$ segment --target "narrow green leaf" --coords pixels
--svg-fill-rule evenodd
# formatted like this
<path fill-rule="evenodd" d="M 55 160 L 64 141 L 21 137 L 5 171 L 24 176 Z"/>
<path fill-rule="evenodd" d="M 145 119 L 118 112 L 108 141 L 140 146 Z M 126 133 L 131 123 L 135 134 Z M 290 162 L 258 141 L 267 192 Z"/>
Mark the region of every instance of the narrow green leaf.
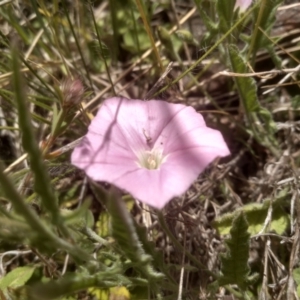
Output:
<path fill-rule="evenodd" d="M 200 16 L 204 23 L 206 27 L 211 34 L 216 33 L 218 29 L 218 25 L 213 21 L 207 13 L 206 10 L 205 3 L 202 3 L 205 1 L 199 0 L 194 0 L 196 6 Z M 211 1 L 207 2 L 207 5 L 213 5 L 215 4 Z M 208 11 L 210 8 L 209 6 Z"/>
<path fill-rule="evenodd" d="M 243 77 L 242 75 L 234 77 L 235 82 L 238 90 L 239 95 L 245 114 L 247 118 L 248 124 L 251 129 L 250 134 L 254 136 L 257 141 L 264 146 L 269 148 L 276 157 L 280 157 L 280 153 L 278 153 L 277 143 L 274 137 L 274 128 L 276 129 L 272 116 L 267 110 L 262 108 L 258 100 L 257 93 L 257 88 L 256 83 L 254 79 L 250 77 Z M 230 45 L 228 50 L 229 54 L 230 67 L 232 71 L 236 73 L 241 74 L 249 72 L 248 68 L 244 59 L 236 46 Z M 262 122 L 264 126 L 259 126 Z"/>
<path fill-rule="evenodd" d="M 66 4 L 63 0 L 62 4 L 66 18 L 68 22 L 71 32 L 76 44 L 78 52 L 80 56 L 84 67 L 86 72 L 87 78 L 89 81 L 91 87 L 93 87 L 93 83 L 90 77 L 89 69 L 86 62 L 83 54 L 82 47 L 75 32 L 74 26 L 71 21 L 70 17 L 69 12 L 66 6 Z"/>
<path fill-rule="evenodd" d="M 248 275 L 250 270 L 248 265 L 249 247 L 249 243 L 250 235 L 247 230 L 248 230 L 248 226 L 247 222 L 243 213 L 241 212 L 233 221 L 232 227 L 230 231 L 230 237 L 225 242 L 227 246 L 227 253 L 221 256 L 221 260 L 222 264 L 221 271 L 223 275 L 219 279 L 220 285 L 233 284 L 237 284 L 243 291 L 246 287 L 246 284 Z"/>
<path fill-rule="evenodd" d="M 56 127 L 57 127 L 58 120 L 59 118 L 59 114 L 58 110 L 57 105 L 55 102 L 53 105 L 52 116 L 51 131 L 52 136 L 54 132 Z"/>
<path fill-rule="evenodd" d="M 241 100 L 246 114 L 253 112 L 258 111 L 259 107 L 259 104 L 257 96 L 257 90 L 256 83 L 254 79 L 250 77 L 234 77 L 239 94 Z M 231 71 L 238 73 L 245 73 L 249 72 L 248 68 L 246 64 L 237 47 L 230 45 L 228 49 L 229 53 L 230 63 L 231 67 Z"/>
<path fill-rule="evenodd" d="M 282 0 L 262 0 L 259 6 L 256 6 L 254 11 L 255 27 L 252 35 L 251 36 L 251 44 L 250 44 L 248 57 L 252 56 L 252 62 L 255 62 L 256 52 L 262 47 L 273 46 L 271 42 L 265 35 L 265 33 L 269 34 L 276 20 L 276 14 L 278 6 L 284 1 Z"/>
<path fill-rule="evenodd" d="M 223 32 L 225 33 L 226 32 L 232 27 L 233 18 L 234 14 L 234 10 L 235 0 L 225 0 L 227 1 L 221 0 L 217 0 L 217 9 L 220 21 L 219 25 L 219 29 Z"/>
<path fill-rule="evenodd" d="M 153 279 L 161 279 L 163 275 L 154 271 L 151 262 L 151 256 L 146 254 L 139 240 L 132 218 L 129 213 L 123 200 L 115 195 L 110 195 L 107 205 L 108 210 L 111 216 L 111 220 L 112 234 L 120 246 L 122 250 L 130 260 L 136 264 L 136 266 L 143 275 L 150 280 Z"/>
<path fill-rule="evenodd" d="M 30 159 L 31 169 L 34 175 L 34 186 L 35 190 L 41 197 L 42 203 L 52 216 L 54 223 L 58 224 L 60 217 L 59 219 L 58 203 L 57 199 L 50 184 L 50 179 L 44 166 L 42 157 L 31 123 L 30 113 L 27 106 L 25 88 L 21 74 L 18 55 L 16 47 L 12 47 L 12 51 L 13 83 L 14 88 L 19 120 L 19 126 L 22 132 L 22 144 L 25 151 L 27 152 Z"/>

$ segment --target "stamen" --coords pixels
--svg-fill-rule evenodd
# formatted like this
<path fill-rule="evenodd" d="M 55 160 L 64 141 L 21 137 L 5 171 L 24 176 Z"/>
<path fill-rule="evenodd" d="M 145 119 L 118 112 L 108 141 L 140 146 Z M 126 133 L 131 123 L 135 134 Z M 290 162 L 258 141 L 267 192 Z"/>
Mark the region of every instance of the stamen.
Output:
<path fill-rule="evenodd" d="M 140 167 L 145 168 L 151 170 L 159 169 L 159 168 L 164 161 L 165 161 L 166 157 L 163 156 L 162 151 L 163 150 L 153 149 L 150 151 L 145 151 L 141 152 L 137 155 L 138 159 L 137 163 Z"/>
<path fill-rule="evenodd" d="M 153 158 L 153 154 L 150 154 L 147 160 L 149 170 L 150 169 L 156 169 L 157 167 L 157 161 L 156 161 L 154 156 Z"/>

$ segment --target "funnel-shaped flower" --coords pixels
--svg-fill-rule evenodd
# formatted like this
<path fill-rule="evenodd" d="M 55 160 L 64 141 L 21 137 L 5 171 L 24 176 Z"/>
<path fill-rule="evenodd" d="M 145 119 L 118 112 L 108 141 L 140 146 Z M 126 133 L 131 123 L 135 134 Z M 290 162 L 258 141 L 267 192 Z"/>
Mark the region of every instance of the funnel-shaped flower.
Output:
<path fill-rule="evenodd" d="M 249 5 L 250 6 L 252 2 L 252 0 L 236 0 L 235 7 L 235 9 L 239 8 L 239 11 L 242 12 L 243 12 L 248 9 Z"/>
<path fill-rule="evenodd" d="M 144 101 L 140 100 L 130 100 L 123 98 L 112 98 L 105 101 L 92 121 L 89 127 L 88 132 L 80 144 L 74 150 L 71 158 L 72 164 L 84 170 L 89 177 L 97 181 L 105 181 L 125 190 L 137 199 L 153 207 L 161 208 L 174 197 L 184 193 L 201 172 L 218 156 L 227 156 L 230 152 L 219 131 L 206 127 L 203 117 L 192 108 L 181 104 L 173 104 L 157 100 Z"/>

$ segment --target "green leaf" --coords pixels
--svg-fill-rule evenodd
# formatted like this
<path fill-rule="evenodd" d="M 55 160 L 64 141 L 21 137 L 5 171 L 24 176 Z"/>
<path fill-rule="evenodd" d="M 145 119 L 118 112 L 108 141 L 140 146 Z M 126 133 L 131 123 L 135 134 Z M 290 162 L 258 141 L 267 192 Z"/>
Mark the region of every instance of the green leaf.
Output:
<path fill-rule="evenodd" d="M 220 285 L 233 284 L 237 284 L 240 288 L 244 290 L 246 286 L 247 278 L 250 270 L 248 265 L 249 247 L 249 243 L 250 235 L 248 232 L 248 226 L 247 222 L 243 213 L 242 212 L 233 220 L 232 227 L 230 233 L 231 237 L 226 240 L 225 241 L 228 249 L 226 254 L 221 256 L 221 260 L 222 264 L 221 271 L 223 275 L 219 279 Z"/>
<path fill-rule="evenodd" d="M 115 195 L 110 195 L 107 205 L 108 210 L 111 216 L 111 222 L 112 234 L 113 236 L 120 246 L 122 250 L 130 260 L 134 263 L 136 268 L 147 278 L 150 280 L 157 280 L 163 278 L 163 274 L 154 271 L 151 262 L 151 255 L 146 254 L 138 237 L 134 224 L 133 220 L 127 209 L 125 204 L 123 200 Z"/>
<path fill-rule="evenodd" d="M 231 213 L 226 214 L 215 220 L 214 225 L 218 231 L 221 235 L 225 235 L 229 233 L 231 228 L 231 224 L 234 218 L 242 211 L 245 215 L 249 226 L 248 230 L 251 235 L 254 235 L 260 232 L 264 225 L 265 219 L 266 219 L 270 203 L 270 200 L 266 200 L 263 204 L 256 203 L 252 203 L 244 206 Z M 274 231 L 278 234 L 282 234 L 286 229 L 289 224 L 289 216 L 282 207 L 283 201 L 285 201 L 285 197 L 280 197 L 272 203 L 273 209 L 271 224 L 270 230 Z"/>
<path fill-rule="evenodd" d="M 51 134 L 53 135 L 56 129 L 60 116 L 62 112 L 61 110 L 59 113 L 57 106 L 55 102 L 53 106 L 53 111 L 51 127 Z"/>
<path fill-rule="evenodd" d="M 300 268 L 297 268 L 293 270 L 293 277 L 297 285 L 297 296 L 300 297 Z"/>
<path fill-rule="evenodd" d="M 98 220 L 96 223 L 96 230 L 97 234 L 103 238 L 105 238 L 109 236 L 110 232 L 110 222 L 111 222 L 109 213 L 105 212 L 107 211 L 102 211 L 99 216 Z M 134 199 L 130 196 L 124 196 L 121 198 L 125 201 L 128 211 L 131 211 L 134 205 Z"/>
<path fill-rule="evenodd" d="M 254 79 L 250 77 L 234 77 L 235 81 L 239 94 L 241 100 L 246 114 L 258 111 L 259 107 L 259 104 L 257 96 L 257 90 L 256 83 Z M 245 73 L 249 72 L 246 63 L 236 46 L 230 45 L 228 49 L 229 51 L 229 55 L 231 70 L 236 73 Z"/>
<path fill-rule="evenodd" d="M 226 32 L 232 27 L 232 23 L 234 14 L 234 10 L 235 0 L 225 0 L 227 1 L 222 0 L 218 0 L 217 3 L 217 9 L 220 21 L 219 25 L 219 29 L 223 32 L 225 33 Z"/>
<path fill-rule="evenodd" d="M 144 29 L 143 29 L 138 28 L 135 32 L 134 30 L 126 32 L 123 37 L 124 42 L 122 45 L 123 48 L 131 52 L 132 53 L 139 53 L 139 51 L 144 51 L 150 48 L 151 46 L 148 36 Z M 137 44 L 137 40 L 138 38 L 138 42 Z"/>
<path fill-rule="evenodd" d="M 252 61 L 254 61 L 257 52 L 260 48 L 264 47 L 269 46 L 273 47 L 272 43 L 265 34 L 265 32 L 268 36 L 276 20 L 276 14 L 278 6 L 284 1 L 282 0 L 263 0 L 256 8 L 254 11 L 255 26 L 253 34 L 250 36 L 252 37 L 250 47 L 249 54 L 252 54 Z"/>
<path fill-rule="evenodd" d="M 209 33 L 216 33 L 218 29 L 218 25 L 213 21 L 207 13 L 207 11 L 215 11 L 215 9 L 211 10 L 211 7 L 206 7 L 209 5 L 213 5 L 215 4 L 211 1 L 206 1 L 206 4 L 204 1 L 200 0 L 194 0 L 196 6 L 200 16 L 206 27 Z"/>
<path fill-rule="evenodd" d="M 108 270 L 102 266 L 102 270 L 93 275 L 89 275 L 84 272 L 80 274 L 79 272 L 65 275 L 64 277 L 44 283 L 39 283 L 29 288 L 29 293 L 30 297 L 28 299 L 32 300 L 49 299 L 53 299 L 87 289 L 94 287 L 101 289 L 107 289 L 118 286 L 123 285 L 128 285 L 132 283 L 124 276 L 119 274 L 122 272 L 119 266 L 112 267 Z"/>
<path fill-rule="evenodd" d="M 294 279 L 298 286 L 299 284 L 300 286 L 300 268 L 297 268 L 293 270 L 293 277 Z"/>
<path fill-rule="evenodd" d="M 176 35 L 180 40 L 192 45 L 197 46 L 199 46 L 199 44 L 197 40 L 194 37 L 190 31 L 186 30 L 177 30 L 175 33 Z"/>
<path fill-rule="evenodd" d="M 259 109 L 258 115 L 261 120 L 262 120 L 264 125 L 265 125 L 265 129 L 270 137 L 271 139 L 277 131 L 277 126 L 273 118 L 273 116 L 271 112 L 268 109 L 261 107 Z M 276 143 L 276 140 L 274 140 L 274 143 Z"/>
<path fill-rule="evenodd" d="M 272 118 L 272 115 L 265 109 L 260 106 L 257 95 L 257 88 L 256 83 L 254 79 L 250 77 L 243 77 L 242 75 L 234 77 L 235 82 L 238 90 L 239 95 L 244 111 L 246 115 L 248 124 L 251 129 L 249 134 L 253 135 L 258 142 L 269 149 L 275 156 L 279 156 L 277 148 L 277 143 L 274 135 L 276 128 L 276 126 Z M 230 67 L 232 71 L 236 73 L 241 74 L 249 72 L 247 65 L 239 51 L 237 47 L 231 44 L 228 49 L 229 55 Z M 263 126 L 259 126 L 262 122 Z M 261 119 L 262 121 L 258 120 Z"/>
<path fill-rule="evenodd" d="M 35 269 L 34 267 L 26 266 L 22 267 L 19 267 L 14 269 L 2 278 L 0 280 L 0 289 L 3 290 L 9 288 L 15 289 L 22 286 L 26 284 L 26 283 L 31 277 Z"/>
<path fill-rule="evenodd" d="M 160 40 L 166 52 L 168 58 L 173 61 L 177 61 L 181 63 L 181 59 L 178 53 L 179 50 L 182 45 L 182 43 L 179 38 L 175 35 L 170 35 L 167 29 L 162 26 L 158 26 L 157 29 L 157 33 Z"/>
<path fill-rule="evenodd" d="M 41 197 L 42 202 L 44 206 L 52 216 L 54 223 L 59 223 L 60 220 L 58 208 L 58 202 L 51 185 L 49 176 L 44 165 L 42 155 L 38 145 L 34 131 L 31 122 L 31 117 L 27 105 L 25 87 L 20 69 L 20 65 L 17 48 L 13 46 L 12 51 L 13 81 L 12 79 L 15 93 L 15 100 L 18 108 L 19 126 L 22 132 L 22 144 L 25 151 L 27 152 L 30 159 L 31 169 L 34 175 L 34 186 L 35 190 Z"/>

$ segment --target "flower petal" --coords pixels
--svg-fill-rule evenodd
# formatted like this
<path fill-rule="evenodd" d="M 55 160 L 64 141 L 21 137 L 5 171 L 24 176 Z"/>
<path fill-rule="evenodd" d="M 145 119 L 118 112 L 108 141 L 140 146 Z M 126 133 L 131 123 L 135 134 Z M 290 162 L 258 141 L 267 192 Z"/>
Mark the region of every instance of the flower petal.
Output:
<path fill-rule="evenodd" d="M 137 177 L 135 173 L 128 174 L 128 176 L 117 181 L 118 184 L 123 186 L 123 188 L 129 192 L 135 197 L 141 201 L 159 209 L 163 207 L 174 197 L 182 195 L 191 185 L 197 178 L 200 173 L 218 156 L 228 156 L 230 153 L 221 135 L 218 131 L 207 128 L 205 129 L 210 131 L 208 142 L 199 145 L 191 143 L 187 146 L 168 155 L 165 163 L 157 170 L 143 170 Z M 193 130 L 193 134 L 199 134 L 198 130 Z M 138 177 L 138 184 L 133 184 Z M 208 134 L 206 131 L 206 137 Z M 130 186 L 130 192 L 128 189 Z M 219 144 L 214 144 L 215 142 Z"/>
<path fill-rule="evenodd" d="M 249 5 L 250 6 L 252 2 L 252 0 L 236 0 L 235 7 L 235 9 L 240 8 L 240 12 L 243 12 L 248 9 Z"/>
<path fill-rule="evenodd" d="M 88 133 L 86 137 L 82 141 L 80 145 L 75 148 L 71 156 L 71 160 L 72 164 L 84 170 L 88 176 L 97 181 L 107 181 L 113 183 L 113 181 L 120 177 L 125 175 L 129 171 L 139 168 L 135 162 L 136 159 L 134 154 L 126 148 L 118 147 L 109 141 L 101 144 L 101 140 L 98 136 L 94 137 L 92 133 Z M 94 143 L 99 140 L 98 144 Z"/>
<path fill-rule="evenodd" d="M 187 151 L 193 148 L 199 148 L 200 153 L 199 154 L 201 159 L 201 153 L 206 153 L 210 152 L 217 156 L 226 156 L 230 154 L 229 150 L 220 132 L 216 130 L 206 127 L 200 128 L 195 128 L 189 131 L 177 135 L 165 145 L 165 150 L 169 155 L 177 151 Z"/>
<path fill-rule="evenodd" d="M 185 192 L 192 182 L 186 183 L 184 175 L 178 170 L 180 172 L 176 172 L 176 169 L 164 168 L 154 170 L 142 169 L 127 173 L 126 177 L 120 177 L 114 184 L 125 190 L 131 194 L 132 196 L 140 201 L 158 209 L 163 208 L 173 197 L 179 196 Z"/>
<path fill-rule="evenodd" d="M 155 100 L 146 101 L 121 98 L 112 98 L 105 101 L 92 121 L 85 137 L 80 144 L 74 150 L 71 157 L 72 164 L 84 170 L 88 176 L 95 180 L 109 182 L 128 192 L 141 201 L 157 208 L 161 208 L 174 197 L 180 195 L 186 191 L 192 183 L 208 164 L 218 156 L 225 156 L 230 154 L 221 134 L 217 131 L 206 127 L 203 117 L 192 108 L 181 104 L 171 104 L 163 101 Z M 158 169 L 147 169 L 138 164 L 138 156 L 148 152 L 163 153 L 164 157 Z"/>

